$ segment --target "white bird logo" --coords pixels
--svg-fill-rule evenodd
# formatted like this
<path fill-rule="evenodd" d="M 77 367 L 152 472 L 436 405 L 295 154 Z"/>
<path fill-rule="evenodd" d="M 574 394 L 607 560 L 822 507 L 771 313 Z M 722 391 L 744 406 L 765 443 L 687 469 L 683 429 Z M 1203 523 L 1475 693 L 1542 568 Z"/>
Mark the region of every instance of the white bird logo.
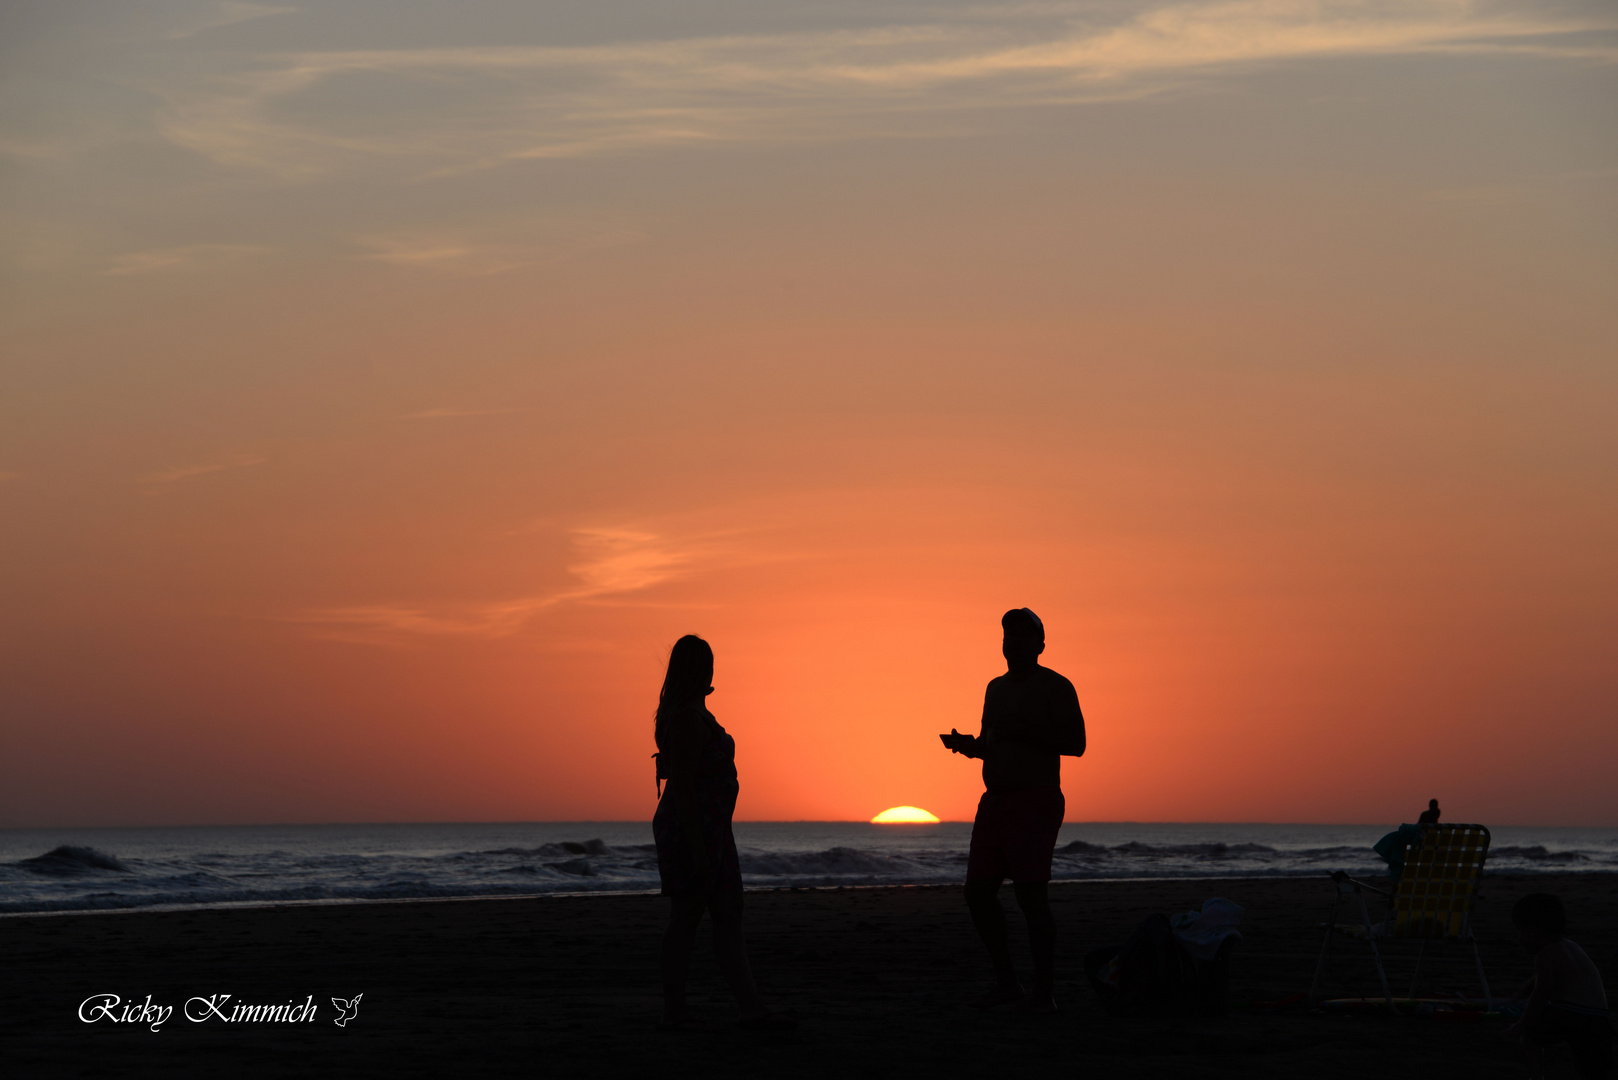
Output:
<path fill-rule="evenodd" d="M 339 1010 L 339 1014 L 334 1021 L 338 1026 L 346 1026 L 346 1022 L 357 1016 L 358 1009 L 362 994 L 356 994 L 349 1002 L 335 997 L 331 999 L 334 1005 Z"/>

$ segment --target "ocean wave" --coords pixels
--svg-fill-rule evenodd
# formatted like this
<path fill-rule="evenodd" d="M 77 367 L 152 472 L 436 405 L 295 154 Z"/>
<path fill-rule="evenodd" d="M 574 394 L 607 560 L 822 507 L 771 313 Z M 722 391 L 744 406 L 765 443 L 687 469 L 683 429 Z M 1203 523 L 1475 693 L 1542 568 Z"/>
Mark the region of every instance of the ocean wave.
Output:
<path fill-rule="evenodd" d="M 106 871 L 124 873 L 133 873 L 132 869 L 115 857 L 89 847 L 62 845 L 40 856 L 18 861 L 15 865 L 35 873 L 57 876 L 79 874 L 95 871 Z"/>
<path fill-rule="evenodd" d="M 855 875 L 901 876 L 921 869 L 915 861 L 904 857 L 846 847 L 834 847 L 823 851 L 803 853 L 741 853 L 740 858 L 742 874 L 779 877 L 798 876 Z"/>
<path fill-rule="evenodd" d="M 597 869 L 588 859 L 580 858 L 559 863 L 551 863 L 545 864 L 546 868 L 559 872 L 575 876 L 592 877 L 597 875 Z"/>
<path fill-rule="evenodd" d="M 1208 859 L 1263 858 L 1283 855 L 1277 848 L 1257 843 L 1241 843 L 1229 844 L 1218 842 L 1172 845 L 1156 845 L 1135 841 L 1109 847 L 1075 840 L 1054 850 L 1056 856 L 1067 856 L 1145 858 L 1193 858 Z M 1352 851 L 1357 849 L 1340 849 L 1346 851 Z"/>
<path fill-rule="evenodd" d="M 1373 851 L 1370 847 L 1344 846 L 1318 848 L 1306 848 L 1284 853 L 1291 858 L 1318 860 L 1326 859 L 1339 860 L 1353 858 L 1362 858 Z"/>
<path fill-rule="evenodd" d="M 1558 851 L 1550 851 L 1540 844 L 1529 846 L 1508 846 L 1491 849 L 1490 854 L 1495 857 L 1514 857 L 1526 859 L 1535 862 L 1576 862 L 1589 861 L 1589 857 L 1584 853 L 1572 850 Z"/>
<path fill-rule="evenodd" d="M 314 902 L 469 898 L 474 897 L 519 897 L 574 892 L 618 891 L 613 888 L 568 888 L 563 880 L 550 880 L 526 888 L 485 882 L 463 885 L 439 885 L 419 883 L 394 883 L 363 887 L 346 887 L 315 884 L 273 889 L 228 889 L 146 893 L 100 892 L 71 897 L 0 902 L 0 914 L 20 914 L 65 911 L 109 911 L 173 905 L 219 907 L 258 903 Z M 656 887 L 656 881 L 632 886 L 642 888 Z"/>
<path fill-rule="evenodd" d="M 440 833 L 402 843 L 333 848 L 317 833 L 301 846 L 280 844 L 271 850 L 222 851 L 213 837 L 190 853 L 183 846 L 95 848 L 84 837 L 40 855 L 0 862 L 0 914 L 173 906 L 227 907 L 243 903 L 336 902 L 657 890 L 660 884 L 654 844 L 638 842 L 647 832 L 621 829 L 590 840 L 587 833 L 468 837 L 460 845 L 436 847 Z M 1157 832 L 1088 833 L 1090 840 L 1070 838 L 1054 850 L 1053 881 L 1172 877 L 1278 877 L 1319 875 L 1324 868 L 1372 875 L 1386 868 L 1368 846 L 1319 835 L 1312 847 L 1293 846 L 1267 835 L 1233 831 L 1228 836 L 1166 827 Z M 838 828 L 816 823 L 805 827 L 804 842 L 786 830 L 737 827 L 743 881 L 748 889 L 957 884 L 964 878 L 968 839 L 964 829 L 914 847 L 909 832 L 866 836 L 861 825 Z M 1491 852 L 1491 864 L 1510 874 L 1609 871 L 1618 865 L 1618 852 L 1593 841 L 1575 846 L 1521 833 Z M 56 840 L 30 848 L 38 852 Z"/>
<path fill-rule="evenodd" d="M 1271 855 L 1277 854 L 1277 849 L 1264 844 L 1250 843 L 1227 844 L 1218 842 L 1171 845 L 1155 845 L 1133 841 L 1110 849 L 1113 853 L 1133 856 L 1154 857 L 1172 856 L 1217 859 Z"/>
<path fill-rule="evenodd" d="M 600 839 L 592 839 L 581 842 L 567 841 L 543 844 L 533 848 L 510 847 L 477 852 L 461 852 L 447 857 L 458 860 L 487 855 L 498 855 L 528 857 L 560 857 L 566 855 L 606 855 L 611 849 Z"/>

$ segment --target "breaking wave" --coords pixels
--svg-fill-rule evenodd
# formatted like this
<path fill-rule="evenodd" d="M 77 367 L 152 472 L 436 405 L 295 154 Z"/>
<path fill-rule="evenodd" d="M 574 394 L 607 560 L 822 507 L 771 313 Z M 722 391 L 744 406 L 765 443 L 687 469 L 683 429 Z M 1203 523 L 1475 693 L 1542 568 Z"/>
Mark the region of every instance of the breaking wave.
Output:
<path fill-rule="evenodd" d="M 37 874 L 62 875 L 80 874 L 93 871 L 131 872 L 130 868 L 115 857 L 88 847 L 62 845 L 40 856 L 19 861 L 17 865 Z"/>
<path fill-rule="evenodd" d="M 1549 851 L 1542 845 L 1511 846 L 1492 849 L 1491 854 L 1494 858 L 1513 857 L 1539 862 L 1572 863 L 1590 861 L 1590 857 L 1582 852 L 1573 850 Z"/>
<path fill-rule="evenodd" d="M 608 836 L 558 838 L 554 826 L 403 826 L 388 834 L 376 827 L 356 841 L 334 844 L 332 828 L 363 832 L 365 827 L 287 827 L 270 842 L 230 847 L 217 833 L 187 841 L 184 830 L 168 830 L 163 843 L 108 850 L 75 840 L 30 857 L 0 863 L 0 913 L 110 909 L 176 905 L 220 906 L 243 903 L 328 902 L 659 890 L 656 850 L 645 824 L 616 826 Z M 1054 881 L 1160 877 L 1218 877 L 1312 875 L 1333 869 L 1374 876 L 1386 869 L 1370 848 L 1380 834 L 1376 827 L 1144 826 L 1084 828 L 1088 839 L 1069 839 L 1053 852 Z M 927 832 L 889 832 L 859 824 L 815 823 L 760 825 L 737 824 L 742 881 L 749 888 L 951 884 L 964 879 L 970 825 L 946 823 Z M 1495 847 L 1488 858 L 1490 870 L 1512 873 L 1618 871 L 1618 839 L 1596 834 L 1575 845 L 1552 842 L 1572 834 L 1515 831 L 1514 842 Z M 1209 832 L 1228 827 L 1227 839 L 1210 838 Z"/>

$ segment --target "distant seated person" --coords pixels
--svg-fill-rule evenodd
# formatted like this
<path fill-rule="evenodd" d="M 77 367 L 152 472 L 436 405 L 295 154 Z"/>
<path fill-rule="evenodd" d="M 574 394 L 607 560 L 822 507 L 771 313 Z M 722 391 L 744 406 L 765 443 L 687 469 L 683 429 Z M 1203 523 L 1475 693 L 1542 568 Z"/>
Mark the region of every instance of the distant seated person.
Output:
<path fill-rule="evenodd" d="M 1562 903 L 1556 895 L 1541 893 L 1524 896 L 1513 908 L 1512 919 L 1522 944 L 1533 958 L 1534 974 L 1525 991 L 1531 989 L 1521 1020 L 1507 1032 L 1523 1040 L 1532 1077 L 1544 1077 L 1543 1050 L 1560 1043 L 1568 1043 L 1579 1075 L 1586 1078 L 1605 1078 L 1611 1075 L 1613 1031 L 1602 979 L 1595 965 L 1581 947 L 1564 936 L 1566 919 Z"/>
<path fill-rule="evenodd" d="M 1420 814 L 1418 821 L 1418 825 L 1423 825 L 1438 824 L 1441 811 L 1437 799 L 1430 799 L 1428 809 Z"/>

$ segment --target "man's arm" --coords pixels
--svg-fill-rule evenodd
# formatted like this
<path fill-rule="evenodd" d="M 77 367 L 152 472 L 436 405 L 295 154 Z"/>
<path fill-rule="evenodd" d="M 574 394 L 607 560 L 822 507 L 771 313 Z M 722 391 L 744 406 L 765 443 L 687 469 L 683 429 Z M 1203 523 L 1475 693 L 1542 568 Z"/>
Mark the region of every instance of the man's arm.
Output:
<path fill-rule="evenodd" d="M 1070 681 L 1063 678 L 1053 702 L 1053 720 L 1059 743 L 1057 753 L 1070 756 L 1082 756 L 1088 747 L 1084 719 L 1075 689 Z"/>
<path fill-rule="evenodd" d="M 1548 948 L 1541 948 L 1534 957 L 1534 974 L 1531 980 L 1532 989 L 1520 1020 L 1508 1029 L 1507 1034 L 1520 1035 L 1526 1031 L 1529 1024 L 1542 1013 L 1550 997 L 1555 985 L 1555 974 Z"/>
<path fill-rule="evenodd" d="M 955 753 L 959 753 L 969 758 L 985 758 L 990 751 L 993 744 L 987 737 L 989 730 L 989 703 L 993 683 L 986 689 L 983 711 L 980 721 L 980 733 L 977 737 L 960 733 L 954 728 L 948 736 L 941 736 L 945 745 Z"/>

